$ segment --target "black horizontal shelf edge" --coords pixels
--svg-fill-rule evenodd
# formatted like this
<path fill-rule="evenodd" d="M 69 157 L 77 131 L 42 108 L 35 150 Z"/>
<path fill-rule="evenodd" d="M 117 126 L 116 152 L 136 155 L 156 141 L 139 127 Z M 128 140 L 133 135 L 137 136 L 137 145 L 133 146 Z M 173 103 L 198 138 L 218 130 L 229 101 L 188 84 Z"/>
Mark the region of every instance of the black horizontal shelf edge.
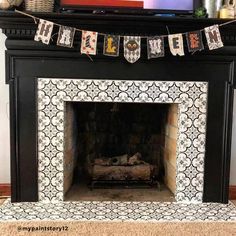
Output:
<path fill-rule="evenodd" d="M 171 22 L 178 23 L 183 22 L 188 23 L 211 24 L 222 24 L 233 19 L 204 18 L 198 18 L 181 16 L 173 17 L 165 17 L 145 15 L 140 15 L 108 14 L 102 14 L 80 13 L 59 13 L 55 12 L 51 13 L 44 13 L 26 12 L 36 17 L 45 19 L 64 20 L 76 19 L 97 20 L 95 19 L 104 20 L 116 20 L 123 21 L 132 20 L 136 20 L 144 22 L 152 21 L 157 22 L 166 22 L 173 23 Z M 30 18 L 10 10 L 0 10 L 0 22 L 7 20 L 10 22 L 14 22 L 16 19 L 24 22 L 29 21 L 33 22 Z M 232 24 L 236 25 L 236 23 Z"/>

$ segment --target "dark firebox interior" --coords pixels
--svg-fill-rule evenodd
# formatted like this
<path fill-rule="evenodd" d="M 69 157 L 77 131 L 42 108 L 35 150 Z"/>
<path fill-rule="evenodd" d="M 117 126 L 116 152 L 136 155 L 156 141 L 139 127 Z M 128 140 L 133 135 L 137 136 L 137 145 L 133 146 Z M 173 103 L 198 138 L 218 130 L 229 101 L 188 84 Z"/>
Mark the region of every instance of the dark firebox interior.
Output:
<path fill-rule="evenodd" d="M 65 199 L 70 200 L 99 200 L 97 196 L 102 195 L 101 200 L 122 200 L 122 195 L 124 200 L 136 200 L 134 195 L 138 196 L 147 191 L 152 191 L 151 195 L 160 194 L 171 196 L 169 190 L 162 186 L 165 173 L 163 161 L 163 148 L 165 145 L 165 123 L 167 119 L 169 104 L 115 103 L 75 102 L 77 103 L 69 103 L 73 111 L 74 120 L 73 131 L 74 155 L 74 170 L 72 186 L 66 195 Z M 123 170 L 119 170 L 119 175 L 117 174 L 106 177 L 107 173 L 101 175 L 101 169 L 107 169 L 107 167 L 112 169 L 113 173 L 118 168 L 126 168 L 126 177 L 118 179 Z M 127 174 L 127 170 L 136 168 L 135 174 L 142 177 L 132 178 L 137 181 L 131 181 L 132 177 Z M 97 162 L 101 163 L 99 171 L 99 177 L 94 177 Z M 150 165 L 151 172 L 147 174 L 146 170 Z M 130 164 L 131 158 L 135 158 L 134 163 Z M 77 197 L 73 198 L 75 192 L 78 192 Z M 137 166 L 141 171 L 141 175 L 137 171 Z M 125 157 L 126 163 L 121 164 Z M 150 180 L 145 176 L 150 175 Z"/>

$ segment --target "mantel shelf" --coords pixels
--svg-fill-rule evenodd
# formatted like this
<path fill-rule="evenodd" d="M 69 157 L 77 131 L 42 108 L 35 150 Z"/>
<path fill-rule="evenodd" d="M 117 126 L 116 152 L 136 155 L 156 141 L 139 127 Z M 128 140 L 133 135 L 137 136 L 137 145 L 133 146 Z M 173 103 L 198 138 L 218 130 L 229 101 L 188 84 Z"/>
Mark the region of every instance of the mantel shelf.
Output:
<path fill-rule="evenodd" d="M 37 17 L 48 19 L 62 20 L 66 20 L 73 19 L 71 20 L 80 19 L 93 19 L 114 20 L 123 20 L 121 21 L 130 20 L 152 21 L 167 22 L 184 22 L 201 23 L 218 24 L 226 22 L 232 19 L 228 19 L 208 18 L 198 18 L 190 17 L 186 16 L 186 17 L 182 16 L 178 17 L 166 17 L 147 15 L 138 15 L 130 14 L 132 15 L 120 14 L 103 14 L 79 13 L 59 13 L 55 12 L 51 13 L 42 13 L 26 12 L 33 15 Z M 12 21 L 24 18 L 26 17 L 22 15 L 13 11 L 7 10 L 0 10 L 0 19 L 4 19 L 9 20 L 8 18 L 14 19 Z"/>
<path fill-rule="evenodd" d="M 72 25 L 72 26 L 84 24 L 84 23 L 98 25 L 110 23 L 114 23 L 116 25 L 132 25 L 141 26 L 153 24 L 153 27 L 166 25 L 164 26 L 179 28 L 191 28 L 198 27 L 194 29 L 197 30 L 200 28 L 215 24 L 219 24 L 224 23 L 230 20 L 230 19 L 199 18 L 185 17 L 162 17 L 158 16 L 138 15 L 105 14 L 71 13 L 34 13 L 28 12 L 37 17 L 56 22 L 61 24 Z M 30 18 L 20 14 L 13 11 L 6 11 L 0 10 L 0 28 L 4 29 L 16 27 L 20 29 L 27 26 L 32 25 L 34 28 L 34 21 Z M 231 29 L 236 27 L 236 23 L 234 23 L 224 27 L 224 28 Z M 147 29 L 139 29 L 142 30 L 149 30 Z"/>

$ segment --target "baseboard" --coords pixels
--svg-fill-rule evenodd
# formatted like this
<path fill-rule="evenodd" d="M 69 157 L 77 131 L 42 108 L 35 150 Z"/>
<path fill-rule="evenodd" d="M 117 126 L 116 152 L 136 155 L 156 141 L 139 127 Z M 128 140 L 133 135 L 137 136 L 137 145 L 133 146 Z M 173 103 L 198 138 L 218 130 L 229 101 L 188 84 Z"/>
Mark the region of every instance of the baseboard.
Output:
<path fill-rule="evenodd" d="M 229 187 L 229 200 L 236 200 L 236 185 L 233 185 Z"/>
<path fill-rule="evenodd" d="M 0 184 L 0 197 L 3 196 L 10 196 L 11 194 L 11 185 L 9 184 Z"/>
<path fill-rule="evenodd" d="M 0 184 L 0 196 L 10 196 L 11 194 L 11 185 L 9 184 Z M 236 185 L 233 185 L 229 187 L 229 200 L 236 200 Z"/>

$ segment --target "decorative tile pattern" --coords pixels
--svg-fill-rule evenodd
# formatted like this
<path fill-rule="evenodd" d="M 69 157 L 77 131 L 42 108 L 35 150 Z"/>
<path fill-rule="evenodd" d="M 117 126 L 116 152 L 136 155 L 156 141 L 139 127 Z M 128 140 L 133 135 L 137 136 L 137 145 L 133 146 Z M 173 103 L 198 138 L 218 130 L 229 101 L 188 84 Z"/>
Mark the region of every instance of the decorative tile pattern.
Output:
<path fill-rule="evenodd" d="M 204 173 L 205 142 L 206 124 L 207 96 L 208 83 L 204 82 L 140 81 L 102 80 L 60 79 L 50 79 L 40 78 L 38 81 L 38 149 L 39 165 L 38 169 L 39 179 L 39 201 L 48 202 L 57 202 L 63 201 L 63 166 L 64 134 L 64 102 L 68 101 L 97 102 L 138 103 L 175 103 L 179 104 L 179 128 L 177 148 L 177 155 L 176 200 L 179 202 L 202 202 Z"/>
<path fill-rule="evenodd" d="M 194 204 L 174 203 L 146 202 L 92 202 L 87 201 L 83 202 L 61 202 L 56 204 L 50 203 L 46 204 L 41 202 L 35 203 L 17 203 L 11 204 L 10 202 L 6 203 L 0 207 L 0 221 L 33 220 L 65 220 L 88 221 L 111 221 L 154 222 L 166 221 L 171 222 L 182 221 L 202 221 L 206 222 L 213 221 L 221 221 L 236 222 L 236 207 L 231 203 L 227 204 L 209 203 Z"/>

